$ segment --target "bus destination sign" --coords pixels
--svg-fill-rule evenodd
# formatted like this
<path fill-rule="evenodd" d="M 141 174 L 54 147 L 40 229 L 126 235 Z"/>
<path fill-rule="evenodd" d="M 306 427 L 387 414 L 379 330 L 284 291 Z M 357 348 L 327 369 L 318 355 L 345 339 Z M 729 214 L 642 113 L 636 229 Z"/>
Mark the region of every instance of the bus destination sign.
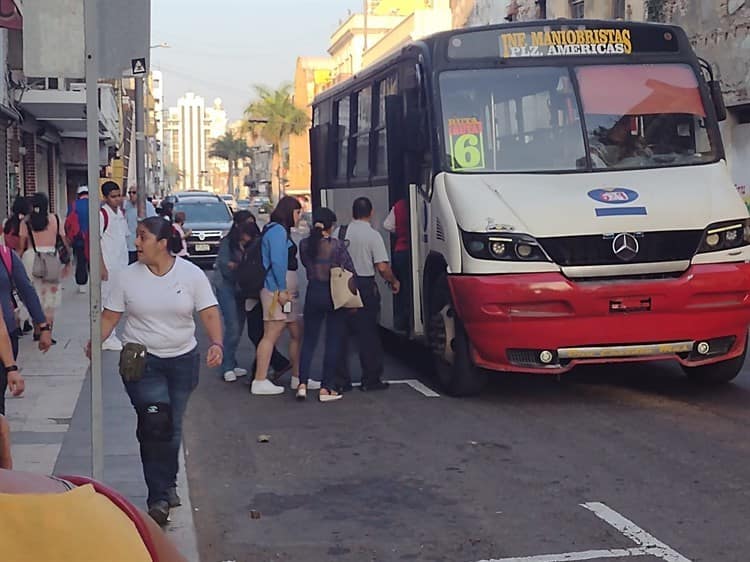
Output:
<path fill-rule="evenodd" d="M 621 25 L 598 22 L 595 26 L 561 24 L 544 26 L 534 25 L 526 27 L 514 26 L 463 32 L 452 36 L 448 43 L 447 56 L 452 60 L 487 58 L 518 59 L 522 58 L 588 56 L 626 56 L 645 53 L 676 53 L 680 51 L 680 40 L 673 28 L 651 24 Z"/>
<path fill-rule="evenodd" d="M 633 51 L 630 29 L 604 29 L 584 29 L 554 31 L 550 30 L 542 31 L 520 31 L 508 32 L 500 34 L 500 58 L 533 57 L 571 56 L 582 55 L 630 55 Z"/>

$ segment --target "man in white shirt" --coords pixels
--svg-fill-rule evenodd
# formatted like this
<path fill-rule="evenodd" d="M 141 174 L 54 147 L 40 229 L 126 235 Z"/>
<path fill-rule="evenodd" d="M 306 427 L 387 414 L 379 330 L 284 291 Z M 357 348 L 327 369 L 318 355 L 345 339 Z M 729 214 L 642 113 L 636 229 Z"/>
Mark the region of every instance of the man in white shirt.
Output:
<path fill-rule="evenodd" d="M 354 333 L 358 341 L 362 378 L 360 390 L 365 391 L 386 390 L 389 384 L 381 379 L 384 370 L 383 353 L 378 326 L 378 319 L 380 311 L 380 295 L 375 279 L 376 272 L 389 284 L 393 293 L 398 294 L 400 287 L 399 281 L 393 274 L 383 238 L 372 226 L 373 208 L 371 201 L 365 197 L 360 197 L 353 202 L 353 220 L 349 225 L 341 226 L 336 235 L 340 239 L 345 239 L 348 243 L 347 247 L 355 269 L 357 284 L 363 303 L 363 308 L 354 310 L 348 317 L 349 331 Z M 348 371 L 347 344 L 346 339 L 342 344 L 343 356 L 339 362 L 337 373 L 337 386 L 344 391 L 351 389 L 351 380 Z"/>
<path fill-rule="evenodd" d="M 102 302 L 108 301 L 114 279 L 128 266 L 128 224 L 122 208 L 122 194 L 119 186 L 114 181 L 107 181 L 102 186 L 102 194 L 105 202 L 101 209 L 100 228 L 102 267 Z M 118 351 L 122 350 L 122 344 L 113 331 L 112 335 L 102 343 L 102 350 L 111 351 Z"/>
<path fill-rule="evenodd" d="M 137 254 L 135 245 L 136 231 L 138 223 L 137 198 L 137 188 L 134 186 L 128 188 L 128 197 L 124 203 L 124 210 L 128 226 L 128 236 L 127 240 L 129 259 L 128 263 L 131 264 L 137 261 Z M 150 201 L 146 200 L 145 205 L 145 218 L 156 216 L 156 211 L 153 205 Z"/>

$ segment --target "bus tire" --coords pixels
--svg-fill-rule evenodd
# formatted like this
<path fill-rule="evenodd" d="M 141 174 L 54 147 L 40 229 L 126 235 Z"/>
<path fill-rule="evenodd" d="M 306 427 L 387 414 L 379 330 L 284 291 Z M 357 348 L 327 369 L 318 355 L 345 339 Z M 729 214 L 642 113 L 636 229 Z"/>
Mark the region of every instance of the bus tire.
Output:
<path fill-rule="evenodd" d="M 433 286 L 431 299 L 428 335 L 436 375 L 441 385 L 450 396 L 468 396 L 478 394 L 487 383 L 487 373 L 475 366 L 471 360 L 470 343 L 462 323 L 455 312 L 445 276 L 441 276 Z"/>
<path fill-rule="evenodd" d="M 728 383 L 735 379 L 741 371 L 746 359 L 748 344 L 747 337 L 742 354 L 735 358 L 720 362 L 696 367 L 683 367 L 683 370 L 690 379 L 698 383 L 706 385 L 719 385 Z"/>

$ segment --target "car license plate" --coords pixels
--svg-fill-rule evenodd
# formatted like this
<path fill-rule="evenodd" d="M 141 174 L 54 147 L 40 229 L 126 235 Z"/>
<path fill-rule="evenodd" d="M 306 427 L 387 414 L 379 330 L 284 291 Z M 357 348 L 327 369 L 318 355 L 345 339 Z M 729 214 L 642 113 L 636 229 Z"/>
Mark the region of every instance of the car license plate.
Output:
<path fill-rule="evenodd" d="M 195 247 L 195 251 L 198 252 L 206 252 L 210 251 L 210 245 L 208 244 L 196 244 Z"/>

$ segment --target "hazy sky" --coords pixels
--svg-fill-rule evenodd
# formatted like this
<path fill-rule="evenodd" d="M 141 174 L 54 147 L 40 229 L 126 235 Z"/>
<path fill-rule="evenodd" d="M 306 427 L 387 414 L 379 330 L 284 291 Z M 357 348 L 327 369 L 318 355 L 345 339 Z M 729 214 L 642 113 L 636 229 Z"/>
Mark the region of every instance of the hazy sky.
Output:
<path fill-rule="evenodd" d="M 254 84 L 259 83 L 274 87 L 285 81 L 292 82 L 297 56 L 324 56 L 330 36 L 349 9 L 354 11 L 363 4 L 361 0 L 152 0 L 152 44 L 167 42 L 171 48 L 152 49 L 152 68 L 163 70 L 166 105 L 175 105 L 177 98 L 189 90 L 203 96 L 209 105 L 217 97 L 222 98 L 230 120 L 241 119 L 243 110 L 252 97 Z"/>

